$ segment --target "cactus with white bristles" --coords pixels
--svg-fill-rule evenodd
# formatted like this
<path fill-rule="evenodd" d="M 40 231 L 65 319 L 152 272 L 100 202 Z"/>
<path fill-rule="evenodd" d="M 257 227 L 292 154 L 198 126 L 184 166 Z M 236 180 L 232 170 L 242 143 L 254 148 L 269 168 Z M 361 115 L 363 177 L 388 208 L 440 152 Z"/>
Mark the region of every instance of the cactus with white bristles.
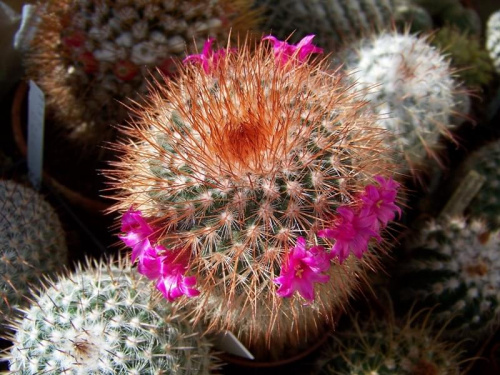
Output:
<path fill-rule="evenodd" d="M 31 188 L 9 180 L 1 180 L 0 185 L 0 322 L 11 315 L 13 308 L 26 303 L 25 298 L 30 288 L 39 284 L 41 278 L 61 269 L 67 258 L 67 250 L 64 230 L 57 214 L 53 207 L 45 200 L 43 196 Z"/>
<path fill-rule="evenodd" d="M 497 73 L 500 74 L 500 9 L 490 15 L 487 21 L 486 32 L 486 48 L 489 52 L 490 57 L 493 62 L 495 68 Z"/>
<path fill-rule="evenodd" d="M 418 234 L 416 238 L 408 243 L 410 260 L 402 267 L 398 285 L 403 300 L 418 301 L 419 305 L 433 307 L 433 318 L 437 323 L 449 322 L 445 332 L 449 337 L 475 338 L 479 340 L 487 336 L 500 323 L 500 240 L 498 231 L 490 232 L 483 221 L 473 218 L 467 220 L 461 216 L 450 218 L 446 216 L 438 220 L 429 221 Z"/>
<path fill-rule="evenodd" d="M 345 68 L 349 73 L 348 78 L 354 82 L 358 83 L 357 87 L 370 90 L 366 98 L 372 104 L 373 110 L 381 116 L 379 124 L 388 130 L 388 141 L 398 151 L 397 156 L 401 157 L 402 173 L 410 171 L 413 175 L 430 157 L 437 159 L 441 134 L 452 139 L 452 130 L 459 120 L 459 116 L 469 101 L 469 97 L 460 91 L 458 82 L 454 79 L 449 61 L 440 51 L 428 43 L 427 38 L 414 35 L 397 33 L 382 33 L 360 41 L 358 46 L 347 51 L 348 59 Z"/>
<path fill-rule="evenodd" d="M 130 261 L 119 258 L 117 262 L 96 261 L 85 266 L 79 265 L 71 275 L 60 277 L 35 293 L 31 298 L 33 302 L 31 306 L 21 310 L 20 315 L 11 322 L 13 346 L 5 359 L 9 360 L 11 373 L 16 374 L 131 374 L 139 375 L 152 374 L 208 374 L 218 365 L 210 353 L 211 343 L 193 329 L 180 312 L 175 312 L 164 305 L 158 303 L 147 282 L 131 268 Z"/>
<path fill-rule="evenodd" d="M 378 267 L 377 247 L 383 253 L 384 243 L 379 235 L 400 210 L 395 203 L 398 184 L 392 180 L 393 165 L 383 143 L 384 130 L 377 127 L 374 116 L 344 82 L 341 72 L 326 72 L 326 61 L 308 62 L 308 54 L 321 52 L 307 36 L 296 47 L 270 36 L 260 43 L 248 39 L 236 48 L 192 56 L 175 83 L 158 84 L 151 96 L 151 103 L 137 110 L 141 118 L 126 129 L 132 141 L 118 145 L 124 157 L 109 174 L 114 180 L 117 202 L 113 209 L 123 212 L 122 237 L 127 245 L 133 247 L 132 258 L 139 260 L 139 270 L 158 281 L 157 286 L 169 301 L 186 294 L 179 302 L 190 304 L 196 319 L 207 319 L 211 330 L 230 329 L 257 355 L 282 356 L 287 347 L 295 349 L 320 335 L 323 325 L 334 323 L 355 292 L 365 284 L 367 271 Z"/>
<path fill-rule="evenodd" d="M 192 46 L 194 40 L 199 50 L 208 37 L 226 38 L 231 32 L 251 28 L 253 13 L 249 11 L 249 0 L 185 1 L 143 0 L 51 0 L 39 5 L 40 22 L 25 59 L 28 76 L 37 82 L 46 95 L 47 106 L 59 125 L 79 144 L 88 145 L 94 150 L 95 142 L 112 139 L 115 132 L 113 126 L 126 120 L 131 114 L 123 103 L 129 105 L 135 101 L 142 101 L 147 91 L 148 82 L 159 77 L 159 71 L 171 77 L 175 75 L 176 65 L 185 55 L 187 46 Z"/>
<path fill-rule="evenodd" d="M 417 313 L 410 312 L 404 319 L 397 319 L 393 317 L 379 318 L 372 316 L 367 319 L 358 314 L 351 318 L 350 324 L 342 329 L 332 334 L 333 338 L 332 342 L 322 353 L 318 359 L 315 370 L 310 373 L 317 375 L 414 375 L 457 375 L 461 373 L 460 362 L 461 350 L 458 344 L 444 341 L 433 329 L 429 323 L 432 319 L 432 312 L 421 311 Z"/>

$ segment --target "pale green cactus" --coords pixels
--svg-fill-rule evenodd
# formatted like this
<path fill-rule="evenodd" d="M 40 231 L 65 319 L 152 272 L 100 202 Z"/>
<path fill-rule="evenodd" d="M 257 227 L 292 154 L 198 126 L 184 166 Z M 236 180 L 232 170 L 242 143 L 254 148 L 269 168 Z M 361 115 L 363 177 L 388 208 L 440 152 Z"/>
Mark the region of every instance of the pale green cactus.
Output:
<path fill-rule="evenodd" d="M 23 304 L 30 287 L 38 285 L 43 276 L 61 269 L 67 258 L 67 251 L 65 234 L 58 216 L 54 209 L 41 195 L 31 188 L 8 180 L 1 180 L 0 185 L 0 323 L 4 316 L 10 316 L 13 308 Z"/>
<path fill-rule="evenodd" d="M 116 262 L 97 261 L 84 267 L 80 264 L 75 272 L 51 282 L 31 297 L 33 301 L 31 306 L 21 310 L 20 314 L 11 324 L 13 331 L 11 338 L 14 344 L 8 357 L 12 374 L 51 374 L 58 375 L 63 373 L 80 374 L 129 374 L 142 375 L 165 374 L 208 374 L 218 365 L 212 356 L 210 342 L 198 334 L 182 315 L 157 302 L 148 285 L 131 267 L 128 261 L 120 259 Z"/>

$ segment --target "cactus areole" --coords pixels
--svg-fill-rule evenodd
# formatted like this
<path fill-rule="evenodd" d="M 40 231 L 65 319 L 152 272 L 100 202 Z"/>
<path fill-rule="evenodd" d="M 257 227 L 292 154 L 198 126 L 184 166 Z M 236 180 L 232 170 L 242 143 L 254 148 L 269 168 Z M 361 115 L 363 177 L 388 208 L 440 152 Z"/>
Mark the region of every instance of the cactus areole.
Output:
<path fill-rule="evenodd" d="M 196 316 L 210 320 L 210 328 L 235 329 L 241 338 L 270 337 L 286 332 L 297 339 L 320 321 L 327 321 L 344 308 L 352 292 L 362 284 L 366 269 L 377 266 L 377 250 L 384 250 L 383 231 L 400 211 L 395 202 L 398 186 L 392 179 L 393 165 L 387 159 L 382 140 L 384 133 L 376 124 L 372 114 L 344 82 L 338 71 L 327 71 L 321 57 L 322 49 L 312 44 L 313 36 L 307 36 L 294 46 L 268 35 L 258 42 L 248 38 L 237 47 L 217 48 L 210 39 L 201 53 L 188 57 L 176 83 L 166 80 L 152 89 L 149 104 L 136 110 L 140 118 L 124 130 L 133 141 L 116 146 L 123 154 L 121 161 L 110 171 L 118 202 L 113 208 L 122 212 L 122 240 L 130 247 L 139 271 L 154 280 L 166 299 L 193 304 Z"/>

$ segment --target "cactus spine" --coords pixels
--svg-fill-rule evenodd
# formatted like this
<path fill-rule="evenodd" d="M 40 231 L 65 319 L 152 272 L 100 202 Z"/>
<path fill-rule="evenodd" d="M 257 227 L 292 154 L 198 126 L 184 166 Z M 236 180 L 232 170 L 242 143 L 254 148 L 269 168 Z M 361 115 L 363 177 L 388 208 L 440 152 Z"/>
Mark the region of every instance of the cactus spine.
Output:
<path fill-rule="evenodd" d="M 80 264 L 75 272 L 52 282 L 33 296 L 33 305 L 23 310 L 21 315 L 12 323 L 14 345 L 9 356 L 11 372 L 15 374 L 59 374 L 63 373 L 82 374 L 208 374 L 215 366 L 210 354 L 210 343 L 193 330 L 190 324 L 181 320 L 182 316 L 158 304 L 145 281 L 131 269 L 130 262 L 120 259 L 115 263 L 95 262 L 84 267 Z"/>
<path fill-rule="evenodd" d="M 38 193 L 33 189 L 9 180 L 1 180 L 0 186 L 0 323 L 5 316 L 10 316 L 13 308 L 23 304 L 30 287 L 37 285 L 43 276 L 59 270 L 67 257 L 67 250 L 64 232 L 57 214 L 50 204 Z"/>

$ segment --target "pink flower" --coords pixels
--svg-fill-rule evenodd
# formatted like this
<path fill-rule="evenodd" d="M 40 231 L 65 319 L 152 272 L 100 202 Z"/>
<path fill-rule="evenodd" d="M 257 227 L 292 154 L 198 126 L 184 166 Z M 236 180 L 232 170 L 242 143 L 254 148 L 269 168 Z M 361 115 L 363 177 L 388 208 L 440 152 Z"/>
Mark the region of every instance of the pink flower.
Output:
<path fill-rule="evenodd" d="M 198 296 L 200 292 L 192 287 L 196 284 L 196 276 L 190 276 L 186 277 L 185 274 L 188 268 L 187 265 L 187 260 L 184 256 L 179 256 L 179 253 L 171 250 L 166 250 L 166 255 L 162 256 L 161 266 L 159 271 L 160 275 L 156 286 L 167 300 L 172 302 L 177 298 L 183 295 L 190 297 Z"/>
<path fill-rule="evenodd" d="M 351 250 L 360 259 L 368 248 L 368 243 L 372 237 L 379 238 L 376 228 L 376 223 L 377 217 L 374 215 L 359 216 L 353 212 L 353 210 L 347 207 L 340 207 L 336 209 L 340 216 L 335 224 L 333 228 L 329 228 L 319 231 L 317 235 L 322 238 L 334 239 L 336 241 L 332 249 L 332 255 L 338 257 L 340 264 L 349 256 Z"/>
<path fill-rule="evenodd" d="M 275 37 L 270 35 L 263 38 L 262 40 L 270 40 L 273 45 L 275 58 L 280 66 L 284 66 L 292 59 L 296 59 L 300 63 L 304 63 L 307 59 L 310 54 L 317 53 L 323 53 L 323 49 L 313 45 L 312 40 L 316 35 L 309 35 L 302 38 L 300 42 L 296 45 L 292 45 L 284 41 L 280 41 Z"/>
<path fill-rule="evenodd" d="M 330 259 L 324 248 L 320 246 L 316 246 L 307 251 L 306 240 L 302 237 L 297 238 L 297 244 L 290 252 L 286 260 L 281 269 L 280 276 L 272 280 L 280 286 L 276 293 L 281 297 L 291 297 L 295 291 L 298 291 L 302 297 L 309 301 L 314 300 L 314 282 L 326 283 L 329 279 L 329 275 L 321 274 L 330 268 Z"/>
<path fill-rule="evenodd" d="M 118 237 L 127 245 L 132 248 L 132 253 L 131 258 L 133 262 L 141 255 L 152 247 L 149 239 L 153 234 L 153 229 L 142 216 L 141 210 L 134 210 L 132 206 L 122 217 L 122 222 L 121 231 L 127 234 Z"/>
<path fill-rule="evenodd" d="M 386 226 L 388 222 L 394 220 L 396 211 L 401 216 L 401 210 L 395 203 L 398 187 L 399 189 L 399 184 L 391 179 L 393 178 L 387 179 L 381 176 L 376 176 L 375 179 L 379 184 L 381 186 L 367 185 L 364 193 L 361 197 L 363 204 L 361 208 L 361 216 L 366 216 L 375 215 L 382 227 Z"/>
<path fill-rule="evenodd" d="M 159 248 L 164 249 L 160 246 L 154 247 L 149 246 L 139 257 L 138 266 L 138 272 L 146 277 L 151 280 L 157 279 L 161 274 L 161 269 L 163 257 L 159 256 L 158 252 Z"/>
<path fill-rule="evenodd" d="M 226 55 L 227 51 L 226 49 L 220 49 L 216 51 L 212 51 L 212 45 L 216 38 L 209 38 L 205 43 L 201 54 L 195 54 L 187 56 L 183 61 L 183 63 L 193 62 L 201 64 L 205 72 L 205 73 L 209 74 L 212 70 L 216 68 L 220 60 Z M 234 50 L 235 49 L 231 49 L 230 52 Z"/>

